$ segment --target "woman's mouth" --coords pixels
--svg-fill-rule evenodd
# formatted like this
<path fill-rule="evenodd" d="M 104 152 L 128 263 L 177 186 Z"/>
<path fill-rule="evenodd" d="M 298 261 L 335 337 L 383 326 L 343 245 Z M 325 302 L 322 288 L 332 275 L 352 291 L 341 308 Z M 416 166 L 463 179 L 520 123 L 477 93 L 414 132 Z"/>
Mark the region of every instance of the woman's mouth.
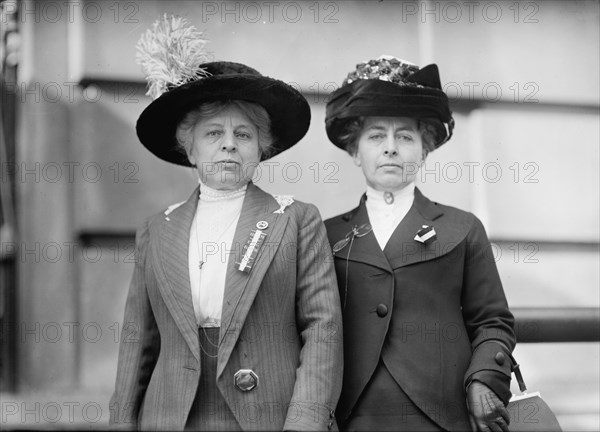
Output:
<path fill-rule="evenodd" d="M 240 162 L 233 160 L 228 159 L 224 160 L 221 160 L 215 163 L 222 167 L 222 169 L 229 170 L 236 170 L 240 166 Z"/>

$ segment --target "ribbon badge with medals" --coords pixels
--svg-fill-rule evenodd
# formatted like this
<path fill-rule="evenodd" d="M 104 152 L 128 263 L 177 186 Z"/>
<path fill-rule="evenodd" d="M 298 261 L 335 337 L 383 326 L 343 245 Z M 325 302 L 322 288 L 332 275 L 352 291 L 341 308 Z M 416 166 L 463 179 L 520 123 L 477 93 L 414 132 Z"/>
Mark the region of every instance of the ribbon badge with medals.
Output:
<path fill-rule="evenodd" d="M 239 271 L 249 273 L 251 270 L 260 249 L 267 235 L 265 231 L 269 228 L 269 224 L 267 221 L 262 220 L 256 223 L 256 229 L 252 230 L 243 248 L 243 257 L 241 261 L 237 263 Z M 292 204 L 294 201 L 292 197 L 287 195 L 283 196 L 274 196 L 280 207 L 272 213 L 279 214 L 283 214 L 286 207 Z"/>

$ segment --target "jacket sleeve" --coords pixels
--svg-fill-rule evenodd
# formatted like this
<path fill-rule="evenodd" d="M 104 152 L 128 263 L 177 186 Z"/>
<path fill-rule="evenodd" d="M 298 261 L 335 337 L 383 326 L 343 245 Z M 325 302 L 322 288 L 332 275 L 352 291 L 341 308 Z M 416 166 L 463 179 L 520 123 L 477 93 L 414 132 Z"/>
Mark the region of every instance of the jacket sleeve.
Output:
<path fill-rule="evenodd" d="M 472 358 L 464 379 L 465 388 L 474 380 L 480 381 L 492 389 L 506 405 L 510 397 L 511 364 L 510 355 L 515 346 L 514 319 L 509 309 L 497 269 L 494 255 L 483 226 L 478 219 L 474 217 L 474 223 L 467 237 L 462 296 L 463 318 L 472 344 Z"/>
<path fill-rule="evenodd" d="M 304 203 L 306 210 L 303 214 L 297 242 L 296 320 L 302 343 L 294 390 L 283 430 L 326 430 L 337 429 L 334 412 L 341 390 L 343 371 L 342 323 L 340 302 L 331 252 L 324 225 L 315 206 Z"/>
<path fill-rule="evenodd" d="M 110 401 L 110 409 L 109 428 L 122 430 L 138 428 L 138 416 L 143 399 L 155 365 L 160 347 L 160 338 L 146 289 L 144 274 L 144 270 L 149 239 L 148 222 L 138 230 L 136 237 L 136 243 L 134 271 L 126 303 L 119 350 L 117 373 L 115 390 Z"/>

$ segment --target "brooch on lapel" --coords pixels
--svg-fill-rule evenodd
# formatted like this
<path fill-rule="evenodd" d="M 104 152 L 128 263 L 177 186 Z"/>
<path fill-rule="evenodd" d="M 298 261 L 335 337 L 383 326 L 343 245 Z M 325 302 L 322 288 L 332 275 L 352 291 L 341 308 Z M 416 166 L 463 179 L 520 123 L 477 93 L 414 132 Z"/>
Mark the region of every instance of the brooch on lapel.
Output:
<path fill-rule="evenodd" d="M 370 224 L 366 223 L 359 226 L 354 226 L 351 231 L 347 233 L 343 239 L 335 243 L 332 249 L 334 253 L 338 252 L 346 247 L 349 243 L 351 244 L 355 238 L 359 238 L 364 236 L 373 230 Z"/>
<path fill-rule="evenodd" d="M 170 221 L 170 219 L 168 216 L 170 213 L 180 206 L 186 202 L 184 201 L 182 201 L 182 202 L 171 205 L 164 211 L 165 219 L 165 220 Z"/>
<path fill-rule="evenodd" d="M 249 273 L 257 256 L 261 246 L 262 246 L 267 235 L 264 230 L 268 228 L 269 224 L 265 221 L 259 221 L 256 225 L 256 229 L 251 231 L 249 237 L 246 242 L 243 249 L 243 257 L 241 261 L 237 263 L 239 271 Z"/>
<path fill-rule="evenodd" d="M 276 200 L 280 207 L 279 209 L 274 211 L 273 213 L 279 214 L 283 214 L 286 207 L 290 205 L 294 202 L 293 197 L 292 195 L 274 195 L 275 200 Z"/>
<path fill-rule="evenodd" d="M 430 244 L 432 242 L 437 238 L 436 233 L 434 227 L 426 226 L 428 225 L 423 225 L 421 229 L 417 232 L 415 238 L 413 239 L 417 241 L 426 245 Z"/>

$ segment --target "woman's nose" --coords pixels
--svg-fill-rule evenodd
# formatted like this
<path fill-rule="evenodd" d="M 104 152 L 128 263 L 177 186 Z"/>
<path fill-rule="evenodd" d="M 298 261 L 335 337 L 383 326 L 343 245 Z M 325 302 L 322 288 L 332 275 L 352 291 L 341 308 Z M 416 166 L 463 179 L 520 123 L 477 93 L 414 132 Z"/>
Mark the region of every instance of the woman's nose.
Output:
<path fill-rule="evenodd" d="M 385 144 L 384 151 L 384 155 L 391 157 L 399 155 L 398 154 L 398 150 L 396 144 L 393 139 L 392 139 L 387 138 Z"/>
<path fill-rule="evenodd" d="M 222 146 L 221 147 L 222 151 L 229 152 L 235 152 L 237 149 L 237 144 L 233 136 L 227 135 L 223 138 Z"/>

